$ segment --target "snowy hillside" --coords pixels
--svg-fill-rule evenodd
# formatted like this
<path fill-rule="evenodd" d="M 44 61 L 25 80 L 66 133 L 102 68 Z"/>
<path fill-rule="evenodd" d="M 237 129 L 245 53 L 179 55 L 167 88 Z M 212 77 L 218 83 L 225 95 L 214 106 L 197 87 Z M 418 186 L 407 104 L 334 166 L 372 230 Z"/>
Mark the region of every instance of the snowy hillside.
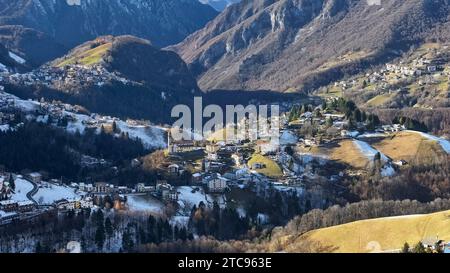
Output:
<path fill-rule="evenodd" d="M 137 138 L 141 140 L 146 148 L 163 148 L 166 146 L 165 135 L 165 129 L 157 126 L 148 125 L 134 125 L 116 118 L 110 117 L 106 117 L 94 114 L 90 116 L 84 114 L 80 114 L 65 110 L 60 108 L 60 106 L 50 105 L 50 110 L 61 110 L 62 114 L 71 118 L 66 127 L 66 130 L 71 133 L 77 133 L 75 132 L 83 133 L 88 125 L 89 124 L 96 124 L 98 133 L 100 132 L 101 124 L 109 124 L 116 123 L 121 132 L 128 133 L 131 138 Z M 2 92 L 4 93 L 0 93 L 0 100 L 5 100 L 10 99 L 14 100 L 14 105 L 22 111 L 30 114 L 28 118 L 35 118 L 37 121 L 44 122 L 48 121 L 48 115 L 43 115 L 35 117 L 33 116 L 35 111 L 41 108 L 41 103 L 30 100 L 23 100 L 10 94 Z M 1 124 L 0 130 L 6 130 L 9 128 Z M 64 105 L 64 108 L 73 108 L 69 105 Z"/>

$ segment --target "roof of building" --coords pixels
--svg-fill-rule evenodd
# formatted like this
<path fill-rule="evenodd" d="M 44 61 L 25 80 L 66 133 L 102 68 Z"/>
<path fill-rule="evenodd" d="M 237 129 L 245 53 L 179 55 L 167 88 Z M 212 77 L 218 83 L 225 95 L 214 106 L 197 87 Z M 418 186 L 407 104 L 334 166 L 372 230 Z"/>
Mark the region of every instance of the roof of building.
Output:
<path fill-rule="evenodd" d="M 0 205 L 7 205 L 16 204 L 17 202 L 18 201 L 10 200 L 3 200 L 5 201 L 0 201 Z"/>

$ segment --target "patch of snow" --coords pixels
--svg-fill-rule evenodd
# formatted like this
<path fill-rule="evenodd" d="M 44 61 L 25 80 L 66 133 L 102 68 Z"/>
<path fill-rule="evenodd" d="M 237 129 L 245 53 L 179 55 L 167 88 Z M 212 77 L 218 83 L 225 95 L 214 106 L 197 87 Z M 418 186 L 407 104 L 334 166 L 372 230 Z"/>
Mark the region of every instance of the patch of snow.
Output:
<path fill-rule="evenodd" d="M 25 201 L 29 201 L 26 194 L 33 190 L 33 188 L 34 188 L 32 183 L 24 179 L 19 179 L 19 178 L 15 180 L 15 187 L 16 185 L 15 191 L 11 198 L 11 200 L 17 201 L 18 202 Z"/>
<path fill-rule="evenodd" d="M 199 188 L 199 190 L 194 192 L 194 188 L 193 188 L 186 186 L 181 186 L 183 187 L 178 187 L 177 190 L 179 194 L 179 202 L 181 201 L 186 208 L 187 206 L 191 207 L 195 205 L 198 206 L 200 202 L 202 202 L 206 205 L 208 205 L 208 199 L 206 194 Z"/>
<path fill-rule="evenodd" d="M 116 123 L 119 129 L 123 132 L 127 133 L 132 138 L 136 138 L 140 139 L 146 148 L 166 148 L 166 140 L 164 136 L 165 134 L 164 130 L 158 127 L 152 126 L 133 126 L 129 125 L 125 122 L 120 120 Z"/>
<path fill-rule="evenodd" d="M 243 207 L 238 207 L 236 210 L 239 215 L 239 217 L 244 218 L 246 217 L 247 213 Z"/>
<path fill-rule="evenodd" d="M 36 110 L 40 107 L 40 103 L 36 101 L 28 100 L 22 100 L 16 97 L 14 97 L 15 101 L 15 105 L 23 111 L 28 112 L 32 112 Z"/>
<path fill-rule="evenodd" d="M 269 216 L 266 214 L 258 213 L 257 217 L 258 221 L 260 224 L 264 224 L 269 223 Z"/>
<path fill-rule="evenodd" d="M 7 67 L 8 66 L 3 65 L 5 64 L 0 63 L 0 71 L 3 72 L 8 72 L 9 71 Z"/>
<path fill-rule="evenodd" d="M 360 133 L 357 131 L 350 131 L 345 134 L 349 137 L 353 138 L 357 137 Z"/>
<path fill-rule="evenodd" d="M 71 115 L 75 117 L 76 121 L 74 121 L 68 122 L 66 129 L 69 133 L 74 133 L 78 132 L 82 134 L 85 132 L 86 125 L 85 127 L 84 122 L 89 120 L 90 118 L 86 115 L 79 114 L 75 114 L 65 111 L 64 110 L 64 114 L 67 115 Z"/>
<path fill-rule="evenodd" d="M 10 57 L 15 61 L 20 64 L 25 64 L 26 62 L 26 60 L 25 60 L 19 56 L 13 53 L 14 52 L 9 52 L 9 57 Z"/>
<path fill-rule="evenodd" d="M 450 154 L 450 141 L 447 140 L 442 138 L 438 137 L 425 133 L 417 131 L 408 131 L 411 132 L 417 133 L 430 140 L 437 141 L 439 144 L 447 154 Z"/>
<path fill-rule="evenodd" d="M 38 191 L 33 197 L 39 204 L 49 205 L 54 203 L 56 201 L 63 199 L 80 199 L 81 195 L 76 193 L 76 189 L 63 185 L 61 186 L 45 182 L 42 182 L 42 187 Z"/>
<path fill-rule="evenodd" d="M 81 0 L 66 0 L 66 3 L 70 6 L 80 6 L 81 4 Z"/>
<path fill-rule="evenodd" d="M 358 138 L 371 138 L 384 137 L 388 136 L 384 133 L 365 133 L 363 134 L 358 136 Z"/>
<path fill-rule="evenodd" d="M 381 157 L 381 160 L 385 162 L 389 162 L 389 159 L 383 154 L 377 150 L 375 149 L 367 143 L 363 141 L 357 140 L 355 140 L 353 141 L 358 148 L 364 156 L 371 160 L 374 160 L 376 154 L 379 153 L 380 153 Z"/>
<path fill-rule="evenodd" d="M 164 206 L 164 204 L 158 200 L 150 196 L 146 195 L 147 196 L 137 195 L 127 195 L 127 203 L 129 210 L 133 211 L 146 212 L 159 214 L 163 212 Z"/>
<path fill-rule="evenodd" d="M 280 146 L 278 141 L 272 140 L 271 142 L 264 144 L 260 145 L 260 149 L 262 154 L 265 154 L 277 152 Z"/>
<path fill-rule="evenodd" d="M 0 132 L 5 132 L 9 130 L 10 130 L 10 126 L 7 124 L 3 124 L 5 125 L 0 125 Z"/>
<path fill-rule="evenodd" d="M 413 215 L 406 215 L 396 216 L 386 217 L 383 219 L 405 219 L 412 218 L 421 217 L 425 215 L 419 214 L 415 214 Z"/>
<path fill-rule="evenodd" d="M 381 169 L 381 175 L 384 177 L 389 177 L 395 175 L 395 169 L 391 166 L 393 165 L 387 164 Z"/>

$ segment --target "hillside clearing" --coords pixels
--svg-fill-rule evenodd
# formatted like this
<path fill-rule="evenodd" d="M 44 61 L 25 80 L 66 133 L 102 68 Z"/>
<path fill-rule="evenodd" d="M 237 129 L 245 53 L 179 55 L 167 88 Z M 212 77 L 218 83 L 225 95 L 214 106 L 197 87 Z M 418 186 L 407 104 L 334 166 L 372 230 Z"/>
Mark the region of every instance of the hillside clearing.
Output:
<path fill-rule="evenodd" d="M 424 215 L 415 215 L 396 217 L 381 218 L 359 221 L 337 226 L 315 230 L 307 233 L 295 239 L 293 243 L 289 244 L 286 249 L 289 252 L 301 252 L 303 249 L 297 249 L 296 245 L 304 240 L 308 241 L 312 245 L 321 246 L 322 249 L 327 249 L 333 252 L 344 253 L 356 253 L 379 252 L 397 250 L 401 248 L 406 241 L 413 246 L 422 239 L 439 236 L 441 240 L 450 240 L 450 211 L 442 212 Z M 320 248 L 316 248 L 311 250 L 320 252 Z"/>
<path fill-rule="evenodd" d="M 333 160 L 340 161 L 349 165 L 355 168 L 360 169 L 366 168 L 370 162 L 368 158 L 364 155 L 362 153 L 355 144 L 352 140 L 344 140 L 338 143 L 338 147 L 334 148 L 330 151 L 330 158 Z"/>
<path fill-rule="evenodd" d="M 384 154 L 395 160 L 417 161 L 417 160 L 421 161 L 437 156 L 435 155 L 443 154 L 443 151 L 436 141 L 430 140 L 426 138 L 419 133 L 410 131 L 404 131 L 395 134 L 389 137 L 383 139 L 377 142 L 372 144 L 372 146 Z"/>
<path fill-rule="evenodd" d="M 109 50 L 111 49 L 112 43 L 106 43 L 102 45 L 101 45 L 89 50 L 80 52 L 76 52 L 73 56 L 56 64 L 56 67 L 63 67 L 67 65 L 78 64 L 88 66 L 93 65 L 99 63 Z"/>
<path fill-rule="evenodd" d="M 263 168 L 255 170 L 257 172 L 266 176 L 273 178 L 282 177 L 283 173 L 280 167 L 276 162 L 271 159 L 260 154 L 254 154 L 250 160 L 249 159 L 248 165 L 251 166 L 256 163 L 260 163 L 265 165 L 265 168 Z"/>

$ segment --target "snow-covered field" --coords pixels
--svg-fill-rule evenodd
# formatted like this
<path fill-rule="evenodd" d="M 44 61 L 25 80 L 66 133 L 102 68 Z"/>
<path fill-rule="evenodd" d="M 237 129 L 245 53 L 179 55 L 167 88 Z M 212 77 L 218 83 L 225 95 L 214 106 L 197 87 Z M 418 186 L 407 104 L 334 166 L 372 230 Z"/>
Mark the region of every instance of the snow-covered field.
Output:
<path fill-rule="evenodd" d="M 178 187 L 177 190 L 179 194 L 179 201 L 183 207 L 191 207 L 194 205 L 198 206 L 199 203 L 202 202 L 208 205 L 207 196 L 202 192 L 201 188 L 199 191 L 192 192 L 193 188 L 186 186 L 181 186 L 183 187 Z"/>
<path fill-rule="evenodd" d="M 389 162 L 389 158 L 377 150 L 375 149 L 367 143 L 363 141 L 358 140 L 354 140 L 355 145 L 356 145 L 363 155 L 367 157 L 368 159 L 373 160 L 374 160 L 376 154 L 379 153 L 380 153 L 381 157 L 381 160 L 385 162 Z"/>
<path fill-rule="evenodd" d="M 63 199 L 79 199 L 83 196 L 75 192 L 75 189 L 67 186 L 61 186 L 45 182 L 42 182 L 42 187 L 38 191 L 33 197 L 39 204 L 48 205 L 52 204 L 56 201 Z"/>
<path fill-rule="evenodd" d="M 165 131 L 163 128 L 156 126 L 132 126 L 119 119 L 116 123 L 119 129 L 123 132 L 128 133 L 131 138 L 136 138 L 140 139 L 146 148 L 162 148 L 166 147 Z M 73 133 L 77 132 L 84 133 L 86 126 L 86 122 L 92 118 L 87 115 L 73 113 L 68 111 L 63 111 L 64 115 L 73 116 L 77 121 L 70 121 L 66 129 L 68 132 Z M 29 100 L 23 100 L 13 95 L 6 93 L 1 94 L 6 98 L 14 99 L 16 106 L 24 112 L 33 112 L 40 107 L 40 102 Z M 37 120 L 42 122 L 47 120 L 45 117 L 40 116 Z M 2 126 L 0 129 L 1 132 L 10 128 Z"/>
<path fill-rule="evenodd" d="M 221 207 L 225 205 L 222 196 L 214 196 L 209 194 L 205 194 L 202 189 L 198 190 L 199 191 L 192 192 L 194 188 L 187 186 L 181 186 L 183 187 L 178 187 L 177 190 L 179 194 L 179 200 L 178 202 L 182 208 L 190 208 L 195 205 L 197 205 L 201 202 L 208 206 L 212 206 L 213 202 L 217 201 Z"/>
<path fill-rule="evenodd" d="M 395 170 L 392 165 L 391 161 L 387 156 L 375 149 L 367 143 L 363 141 L 359 140 L 354 140 L 355 145 L 356 145 L 363 155 L 369 159 L 369 160 L 373 161 L 377 153 L 380 153 L 381 157 L 381 161 L 385 163 L 381 170 L 381 175 L 385 177 L 392 176 L 395 174 Z"/>
<path fill-rule="evenodd" d="M 437 141 L 439 144 L 447 154 L 450 154 L 450 141 L 447 140 L 442 138 L 431 135 L 426 133 L 415 131 L 409 131 L 412 132 L 417 133 L 426 138 L 430 140 Z"/>
<path fill-rule="evenodd" d="M 12 96 L 15 100 L 15 105 L 20 109 L 23 111 L 27 112 L 31 112 L 37 110 L 40 104 L 38 102 L 30 100 L 22 100 L 14 96 Z"/>
<path fill-rule="evenodd" d="M 24 201 L 28 201 L 29 200 L 26 195 L 27 195 L 27 193 L 33 190 L 33 186 L 29 181 L 19 178 L 15 180 L 15 185 L 16 187 L 15 192 L 12 196 L 11 199 L 18 202 Z"/>
<path fill-rule="evenodd" d="M 158 214 L 163 212 L 164 208 L 164 204 L 158 200 L 150 196 L 146 195 L 127 195 L 127 202 L 129 210 L 134 211 L 145 212 L 154 213 Z"/>
<path fill-rule="evenodd" d="M 142 143 L 148 148 L 162 148 L 166 147 L 166 143 L 165 134 L 164 130 L 158 127 L 154 126 L 132 126 L 123 121 L 118 121 L 117 124 L 118 128 L 123 132 L 128 133 L 131 138 L 137 138 L 141 139 Z"/>

